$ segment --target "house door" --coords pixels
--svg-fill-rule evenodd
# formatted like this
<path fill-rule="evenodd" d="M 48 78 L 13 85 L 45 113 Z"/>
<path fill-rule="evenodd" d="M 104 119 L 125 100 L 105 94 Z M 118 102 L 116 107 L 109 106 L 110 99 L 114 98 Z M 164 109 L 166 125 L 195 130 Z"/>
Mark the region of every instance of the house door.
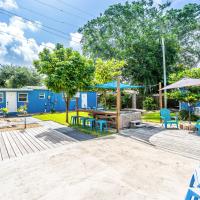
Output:
<path fill-rule="evenodd" d="M 6 107 L 8 108 L 8 112 L 17 112 L 17 93 L 15 92 L 6 92 L 6 104 L 7 106 Z"/>
<path fill-rule="evenodd" d="M 82 103 L 81 104 L 82 109 L 83 108 L 87 108 L 87 93 L 82 93 L 84 94 L 81 94 Z"/>

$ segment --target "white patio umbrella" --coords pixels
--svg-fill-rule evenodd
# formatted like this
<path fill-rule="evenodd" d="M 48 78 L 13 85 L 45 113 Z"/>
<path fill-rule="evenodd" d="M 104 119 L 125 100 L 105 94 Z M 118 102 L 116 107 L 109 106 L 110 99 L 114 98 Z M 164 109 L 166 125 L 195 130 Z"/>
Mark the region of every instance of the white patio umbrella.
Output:
<path fill-rule="evenodd" d="M 195 86 L 200 86 L 200 79 L 186 78 L 184 78 L 180 80 L 161 89 L 161 90 L 165 90 L 172 89 L 181 88 Z"/>

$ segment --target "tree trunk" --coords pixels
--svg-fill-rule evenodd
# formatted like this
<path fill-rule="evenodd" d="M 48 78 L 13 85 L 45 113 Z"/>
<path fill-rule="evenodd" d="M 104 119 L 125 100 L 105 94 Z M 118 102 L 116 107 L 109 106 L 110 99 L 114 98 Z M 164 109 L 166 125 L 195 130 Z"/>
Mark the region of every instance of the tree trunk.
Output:
<path fill-rule="evenodd" d="M 66 106 L 66 123 L 69 123 L 69 119 L 68 115 L 69 111 L 70 97 L 69 97 L 65 95 L 67 94 L 63 93 Z"/>
<path fill-rule="evenodd" d="M 69 111 L 69 107 L 70 99 L 71 98 L 67 97 L 66 104 L 66 123 L 69 123 L 69 117 L 68 115 Z"/>

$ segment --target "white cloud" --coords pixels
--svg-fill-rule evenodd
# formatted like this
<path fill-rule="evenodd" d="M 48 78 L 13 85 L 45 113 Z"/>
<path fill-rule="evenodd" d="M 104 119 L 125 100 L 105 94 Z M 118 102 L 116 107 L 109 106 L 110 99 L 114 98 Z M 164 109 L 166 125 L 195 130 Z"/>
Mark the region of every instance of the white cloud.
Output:
<path fill-rule="evenodd" d="M 46 43 L 38 44 L 35 39 L 31 38 L 26 38 L 25 34 L 24 34 L 26 30 L 29 30 L 34 32 L 38 30 L 40 25 L 42 25 L 38 22 L 34 23 L 25 21 L 22 18 L 14 16 L 15 17 L 11 17 L 8 24 L 4 23 L 5 22 L 0 22 L 0 61 L 1 63 L 5 63 L 9 62 L 5 59 L 6 55 L 13 55 L 13 57 L 18 56 L 23 59 L 22 63 L 28 64 L 32 64 L 33 60 L 38 58 L 38 53 L 44 49 L 45 47 L 48 48 L 54 48 L 55 45 L 51 43 Z"/>
<path fill-rule="evenodd" d="M 0 0 L 0 8 L 2 8 L 8 10 L 17 9 L 18 7 L 18 6 L 15 0 Z"/>
<path fill-rule="evenodd" d="M 77 51 L 81 52 L 82 50 L 81 42 L 82 38 L 82 34 L 81 34 L 77 32 L 73 32 L 75 33 L 70 33 L 71 39 L 69 44 L 71 48 L 72 48 Z"/>

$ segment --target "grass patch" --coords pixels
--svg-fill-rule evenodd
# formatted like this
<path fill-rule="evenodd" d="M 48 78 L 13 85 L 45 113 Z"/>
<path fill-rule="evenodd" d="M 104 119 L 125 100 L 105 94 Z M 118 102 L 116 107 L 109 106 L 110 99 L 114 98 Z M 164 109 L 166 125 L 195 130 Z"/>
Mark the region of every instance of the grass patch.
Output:
<path fill-rule="evenodd" d="M 88 127 L 83 127 L 78 125 L 74 126 L 71 125 L 66 123 L 66 113 L 45 113 L 47 114 L 43 114 L 33 115 L 33 117 L 44 121 L 53 121 L 61 124 L 66 126 L 70 126 L 75 129 L 83 133 L 92 135 L 96 137 L 99 137 L 114 134 L 111 132 L 106 132 L 100 133 L 100 131 L 93 130 Z M 79 116 L 88 117 L 89 112 L 79 112 Z M 75 116 L 76 114 L 76 112 L 69 112 L 68 118 L 69 116 L 69 123 L 71 120 L 71 116 Z"/>
<path fill-rule="evenodd" d="M 145 122 L 147 122 L 160 123 L 160 111 L 155 111 L 153 112 L 148 112 L 143 114 L 142 116 L 142 120 Z M 176 116 L 176 114 L 175 113 L 171 113 L 171 116 Z"/>
<path fill-rule="evenodd" d="M 66 121 L 66 113 L 46 113 L 48 114 L 43 114 L 33 115 L 33 117 L 44 121 L 52 121 L 68 126 L 71 124 L 67 124 Z M 88 116 L 88 112 L 79 112 L 79 116 L 89 117 Z M 71 116 L 75 116 L 76 114 L 76 112 L 69 112 L 68 118 L 69 116 L 69 123 L 71 120 Z"/>
<path fill-rule="evenodd" d="M 75 125 L 71 126 L 71 127 L 83 133 L 95 136 L 96 137 L 100 137 L 110 135 L 114 134 L 112 133 L 114 132 L 107 131 L 99 132 L 101 131 L 97 131 L 94 129 L 89 128 L 91 127 L 83 127 L 80 125 Z"/>

